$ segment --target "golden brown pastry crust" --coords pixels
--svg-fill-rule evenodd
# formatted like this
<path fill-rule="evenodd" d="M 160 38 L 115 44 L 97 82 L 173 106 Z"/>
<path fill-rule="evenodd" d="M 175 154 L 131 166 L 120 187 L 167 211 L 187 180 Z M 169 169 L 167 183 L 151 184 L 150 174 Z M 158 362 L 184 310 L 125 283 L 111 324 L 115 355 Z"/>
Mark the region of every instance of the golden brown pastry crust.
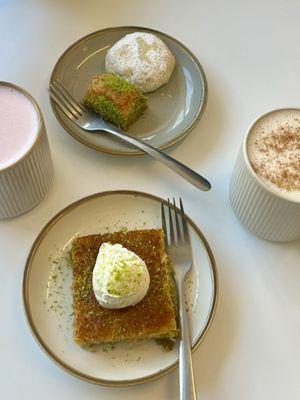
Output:
<path fill-rule="evenodd" d="M 83 345 L 153 338 L 175 338 L 177 334 L 176 318 L 174 305 L 172 299 L 173 286 L 171 281 L 170 268 L 165 252 L 163 231 L 159 229 L 141 230 L 124 232 L 108 233 L 100 235 L 92 235 L 74 239 L 72 246 L 71 254 L 73 269 L 73 286 L 72 284 L 74 319 L 74 338 L 77 344 Z M 150 285 L 146 296 L 135 306 L 122 309 L 105 309 L 97 301 L 94 295 L 92 284 L 92 273 L 100 245 L 105 242 L 118 243 L 133 251 L 145 261 L 150 275 Z"/>

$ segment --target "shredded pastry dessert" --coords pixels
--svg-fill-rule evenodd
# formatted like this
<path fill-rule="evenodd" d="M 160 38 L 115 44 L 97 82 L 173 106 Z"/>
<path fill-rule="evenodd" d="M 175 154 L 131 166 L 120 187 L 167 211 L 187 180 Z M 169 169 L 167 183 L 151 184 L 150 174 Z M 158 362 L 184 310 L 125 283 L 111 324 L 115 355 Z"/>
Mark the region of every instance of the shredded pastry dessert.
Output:
<path fill-rule="evenodd" d="M 147 98 L 141 93 L 131 84 L 127 82 L 123 79 L 113 74 L 107 73 L 94 76 L 90 85 L 84 98 L 84 104 L 97 113 L 104 119 L 109 122 L 124 130 L 127 130 L 129 126 L 137 120 L 143 113 L 147 106 Z"/>
<path fill-rule="evenodd" d="M 86 345 L 153 338 L 158 339 L 175 339 L 177 335 L 175 292 L 170 263 L 165 251 L 163 230 L 158 229 L 140 230 L 92 235 L 74 239 L 71 251 L 73 274 L 73 282 L 72 286 L 74 318 L 74 341 L 80 345 Z M 149 289 L 145 297 L 137 305 L 119 309 L 108 309 L 101 306 L 96 299 L 93 291 L 92 280 L 92 275 L 95 262 L 101 244 L 108 242 L 112 244 L 118 243 L 134 252 L 145 261 L 150 275 L 150 282 Z"/>

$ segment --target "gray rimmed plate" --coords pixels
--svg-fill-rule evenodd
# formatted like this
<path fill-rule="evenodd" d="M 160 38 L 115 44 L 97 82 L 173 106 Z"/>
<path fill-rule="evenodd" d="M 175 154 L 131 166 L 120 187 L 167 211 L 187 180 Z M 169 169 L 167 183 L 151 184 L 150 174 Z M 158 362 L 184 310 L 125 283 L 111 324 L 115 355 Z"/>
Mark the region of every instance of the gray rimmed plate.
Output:
<path fill-rule="evenodd" d="M 161 227 L 161 199 L 146 193 L 131 191 L 115 191 L 99 193 L 82 199 L 70 205 L 52 218 L 39 234 L 33 245 L 27 260 L 23 281 L 23 296 L 26 316 L 33 336 L 44 351 L 57 365 L 74 376 L 93 383 L 112 386 L 127 386 L 152 380 L 164 375 L 175 368 L 178 362 L 177 345 L 170 352 L 166 351 L 152 340 L 129 343 L 120 343 L 114 346 L 104 345 L 85 350 L 75 344 L 72 335 L 73 329 L 71 284 L 72 274 L 68 253 L 72 239 L 76 236 L 118 230 L 125 227 L 129 229 L 145 229 Z M 192 220 L 187 216 L 193 251 L 193 266 L 187 278 L 185 291 L 191 335 L 192 349 L 196 349 L 206 333 L 213 318 L 216 306 L 218 289 L 216 268 L 213 255 L 204 236 Z"/>
<path fill-rule="evenodd" d="M 50 82 L 58 79 L 70 90 L 78 101 L 82 99 L 92 77 L 97 74 L 105 72 L 105 57 L 108 49 L 117 42 L 120 38 L 129 33 L 139 31 L 149 32 L 158 36 L 165 42 L 172 52 L 176 61 L 176 66 L 168 83 L 157 90 L 148 94 L 148 108 L 143 117 L 130 127 L 129 133 L 143 139 L 154 147 L 162 149 L 170 146 L 182 140 L 195 126 L 203 114 L 207 100 L 207 83 L 204 71 L 196 57 L 181 43 L 167 34 L 152 29 L 141 27 L 130 26 L 126 27 L 117 27 L 104 29 L 90 34 L 77 41 L 64 52 L 57 62 L 51 75 Z M 129 155 L 144 154 L 136 149 L 113 139 L 106 133 L 101 132 L 97 133 L 86 132 L 73 124 L 51 100 L 51 105 L 55 115 L 62 127 L 78 141 L 94 149 L 112 154 Z"/>

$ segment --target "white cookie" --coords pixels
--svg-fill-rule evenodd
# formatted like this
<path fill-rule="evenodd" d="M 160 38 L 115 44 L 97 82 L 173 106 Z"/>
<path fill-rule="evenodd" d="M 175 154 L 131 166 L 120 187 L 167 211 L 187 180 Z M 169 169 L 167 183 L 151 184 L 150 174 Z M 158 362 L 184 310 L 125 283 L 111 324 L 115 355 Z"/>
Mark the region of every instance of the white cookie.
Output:
<path fill-rule="evenodd" d="M 142 32 L 137 32 L 128 34 L 121 39 L 110 48 L 106 56 L 105 65 L 107 72 L 115 73 L 134 85 L 143 93 L 154 91 L 164 84 L 167 83 L 173 71 L 175 64 L 175 59 L 171 52 L 163 41 L 153 34 Z"/>

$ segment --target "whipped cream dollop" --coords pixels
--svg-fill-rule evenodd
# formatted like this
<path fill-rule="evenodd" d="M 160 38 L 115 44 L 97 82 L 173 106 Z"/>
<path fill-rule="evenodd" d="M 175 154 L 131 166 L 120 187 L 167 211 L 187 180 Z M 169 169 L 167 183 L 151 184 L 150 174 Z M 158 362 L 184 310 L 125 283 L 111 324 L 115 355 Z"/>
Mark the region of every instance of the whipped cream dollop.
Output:
<path fill-rule="evenodd" d="M 93 271 L 92 281 L 94 293 L 96 298 L 102 307 L 113 309 L 123 308 L 137 304 L 146 294 L 148 290 L 150 282 L 150 276 L 146 264 L 138 255 L 119 244 L 103 243 L 100 248 Z"/>

